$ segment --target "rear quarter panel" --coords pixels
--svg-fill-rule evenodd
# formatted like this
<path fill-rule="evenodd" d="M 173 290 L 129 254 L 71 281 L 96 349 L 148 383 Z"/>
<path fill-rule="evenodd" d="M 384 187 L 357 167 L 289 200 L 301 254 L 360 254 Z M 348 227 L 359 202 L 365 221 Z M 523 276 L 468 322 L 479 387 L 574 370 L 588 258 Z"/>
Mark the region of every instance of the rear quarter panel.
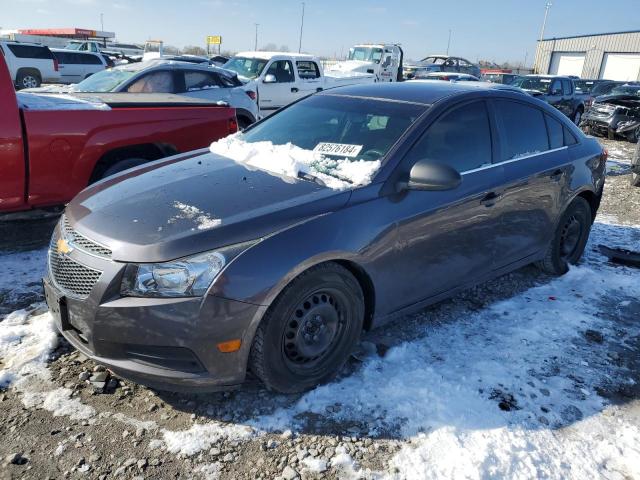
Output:
<path fill-rule="evenodd" d="M 167 144 L 173 146 L 180 153 L 204 147 L 228 134 L 228 121 L 236 115 L 233 109 L 218 107 L 164 107 L 160 108 L 120 108 L 103 111 L 72 110 L 68 111 L 25 111 L 25 121 L 29 138 L 29 170 L 28 197 L 30 205 L 35 207 L 60 204 L 68 201 L 87 185 L 96 164 L 103 155 L 114 149 L 141 144 Z"/>

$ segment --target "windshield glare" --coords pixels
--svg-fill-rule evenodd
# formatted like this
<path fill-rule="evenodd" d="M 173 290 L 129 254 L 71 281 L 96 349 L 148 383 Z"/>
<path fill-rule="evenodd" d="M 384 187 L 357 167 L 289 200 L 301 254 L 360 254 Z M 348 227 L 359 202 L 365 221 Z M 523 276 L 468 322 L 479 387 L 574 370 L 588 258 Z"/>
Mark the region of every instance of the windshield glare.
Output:
<path fill-rule="evenodd" d="M 379 63 L 381 59 L 383 51 L 381 48 L 369 47 L 351 47 L 349 53 L 348 60 L 367 61 L 377 63 Z"/>
<path fill-rule="evenodd" d="M 109 92 L 113 91 L 124 82 L 133 76 L 136 72 L 131 70 L 115 69 L 109 69 L 96 73 L 74 86 L 72 90 L 79 92 Z"/>
<path fill-rule="evenodd" d="M 610 93 L 613 95 L 629 95 L 640 96 L 640 84 L 638 85 L 628 85 L 618 86 L 612 89 Z"/>
<path fill-rule="evenodd" d="M 239 57 L 234 57 L 224 64 L 223 68 L 234 71 L 239 75 L 250 79 L 254 79 L 260 76 L 264 68 L 269 61 L 262 59 Z"/>
<path fill-rule="evenodd" d="M 522 77 L 524 78 L 519 78 L 513 81 L 511 85 L 524 89 L 530 90 L 534 90 L 543 93 L 547 93 L 551 84 L 551 79 L 543 78 L 534 78 Z"/>
<path fill-rule="evenodd" d="M 279 112 L 242 134 L 242 139 L 248 142 L 270 141 L 275 145 L 284 145 L 290 142 L 294 145 L 306 150 L 313 150 L 321 143 L 331 143 L 362 147 L 356 156 L 348 159 L 352 161 L 361 160 L 373 161 L 381 159 L 424 110 L 424 106 L 384 101 L 376 101 L 329 95 L 325 94 L 311 97 Z"/>
<path fill-rule="evenodd" d="M 421 62 L 434 64 L 439 65 L 444 63 L 446 59 L 442 57 L 427 57 L 423 59 L 422 58 Z"/>

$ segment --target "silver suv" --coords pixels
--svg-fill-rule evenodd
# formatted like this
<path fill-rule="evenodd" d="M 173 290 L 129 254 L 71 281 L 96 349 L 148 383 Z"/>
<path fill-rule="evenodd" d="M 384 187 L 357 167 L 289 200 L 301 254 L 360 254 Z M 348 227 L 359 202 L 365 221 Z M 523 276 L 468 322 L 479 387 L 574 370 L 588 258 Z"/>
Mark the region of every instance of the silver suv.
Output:
<path fill-rule="evenodd" d="M 4 56 L 12 78 L 17 89 L 39 87 L 41 83 L 56 83 L 60 81 L 60 75 L 58 62 L 48 47 L 39 44 L 10 41 L 0 41 L 0 51 Z"/>

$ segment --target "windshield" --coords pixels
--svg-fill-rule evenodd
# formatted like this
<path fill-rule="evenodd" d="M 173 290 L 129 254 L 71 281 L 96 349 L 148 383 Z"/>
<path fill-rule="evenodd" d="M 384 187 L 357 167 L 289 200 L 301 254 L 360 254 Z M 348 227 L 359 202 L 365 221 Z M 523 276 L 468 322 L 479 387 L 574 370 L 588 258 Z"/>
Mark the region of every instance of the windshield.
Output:
<path fill-rule="evenodd" d="M 610 93 L 613 95 L 627 95 L 640 96 L 640 84 L 636 85 L 626 85 L 618 86 L 612 89 Z"/>
<path fill-rule="evenodd" d="M 547 93 L 549 89 L 552 79 L 550 78 L 540 78 L 522 77 L 514 80 L 510 85 L 529 90 L 534 90 L 543 93 Z"/>
<path fill-rule="evenodd" d="M 66 45 L 65 49 L 72 50 L 80 50 L 80 49 L 83 44 L 82 42 L 71 42 Z"/>
<path fill-rule="evenodd" d="M 379 63 L 381 59 L 383 51 L 382 48 L 370 47 L 351 47 L 349 53 L 348 60 L 366 61 L 370 62 Z"/>
<path fill-rule="evenodd" d="M 582 93 L 588 94 L 589 93 L 594 89 L 595 83 L 594 81 L 576 80 L 574 80 L 575 87 L 577 92 Z"/>
<path fill-rule="evenodd" d="M 268 61 L 264 59 L 237 57 L 233 57 L 229 61 L 222 66 L 225 68 L 237 72 L 238 75 L 251 79 L 257 78 L 262 72 Z"/>
<path fill-rule="evenodd" d="M 117 87 L 137 73 L 136 71 L 120 69 L 108 69 L 94 74 L 79 83 L 73 87 L 73 91 L 82 92 L 109 92 L 114 91 Z"/>
<path fill-rule="evenodd" d="M 421 60 L 421 62 L 434 64 L 438 64 L 439 65 L 444 63 L 446 59 L 447 58 L 441 57 L 426 57 Z"/>

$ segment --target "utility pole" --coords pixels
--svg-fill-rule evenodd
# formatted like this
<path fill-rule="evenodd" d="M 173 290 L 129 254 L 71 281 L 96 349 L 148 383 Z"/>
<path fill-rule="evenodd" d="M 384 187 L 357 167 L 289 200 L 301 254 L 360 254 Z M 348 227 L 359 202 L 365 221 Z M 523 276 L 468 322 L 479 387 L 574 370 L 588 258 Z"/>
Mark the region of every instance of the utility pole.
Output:
<path fill-rule="evenodd" d="M 254 50 L 257 51 L 258 49 L 258 28 L 259 24 L 257 23 L 255 23 L 255 41 Z"/>
<path fill-rule="evenodd" d="M 301 53 L 301 49 L 303 32 L 304 20 L 305 6 L 305 2 L 302 2 L 302 13 L 300 30 L 299 47 L 298 53 Z"/>
<path fill-rule="evenodd" d="M 102 13 L 100 13 L 100 17 L 101 31 L 104 31 L 103 16 L 105 15 Z"/>
<path fill-rule="evenodd" d="M 552 3 L 548 1 L 545 5 L 545 13 L 541 31 L 540 36 L 540 41 L 542 41 L 544 36 L 545 29 L 549 10 L 552 5 Z"/>
<path fill-rule="evenodd" d="M 448 56 L 449 52 L 450 45 L 451 39 L 451 35 L 452 31 L 453 30 L 449 29 L 448 41 L 447 46 L 446 53 Z"/>

